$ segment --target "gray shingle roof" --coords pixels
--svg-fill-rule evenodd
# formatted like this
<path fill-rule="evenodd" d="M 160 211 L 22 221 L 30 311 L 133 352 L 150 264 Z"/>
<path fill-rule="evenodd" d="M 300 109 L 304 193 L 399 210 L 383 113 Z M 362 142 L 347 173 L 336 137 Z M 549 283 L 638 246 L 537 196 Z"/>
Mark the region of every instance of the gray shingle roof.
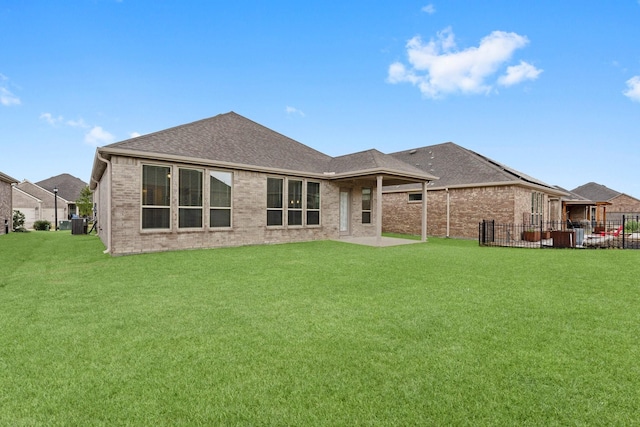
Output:
<path fill-rule="evenodd" d="M 326 171 L 325 167 L 331 158 L 322 153 L 233 112 L 229 112 L 205 119 L 171 128 L 109 145 L 105 147 L 109 149 L 128 150 L 150 153 L 156 153 L 174 156 L 256 166 L 273 169 L 294 170 L 321 173 Z"/>
<path fill-rule="evenodd" d="M 470 150 L 451 142 L 445 143 L 408 150 L 392 153 L 391 156 L 408 163 L 427 172 L 439 177 L 434 186 L 445 187 L 497 183 L 509 183 L 516 182 L 526 184 L 531 184 L 549 188 L 554 191 L 560 191 L 553 186 Z"/>
<path fill-rule="evenodd" d="M 214 164 L 226 164 L 251 169 L 255 168 L 321 175 L 331 179 L 354 176 L 371 172 L 379 173 L 396 178 L 404 176 L 410 178 L 404 182 L 424 181 L 434 179 L 432 175 L 381 152 L 373 150 L 333 158 L 233 112 L 229 112 L 209 118 L 116 143 L 99 148 L 98 152 L 104 154 L 118 154 L 142 157 L 156 158 L 160 155 L 167 159 L 192 159 L 199 162 L 208 161 Z M 104 169 L 104 164 L 96 160 L 92 177 L 96 181 Z"/>
<path fill-rule="evenodd" d="M 38 186 L 48 191 L 52 192 L 54 187 L 58 187 L 58 196 L 68 201 L 73 202 L 78 199 L 83 188 L 87 186 L 88 184 L 80 179 L 69 174 L 64 173 L 35 183 Z"/>
<path fill-rule="evenodd" d="M 610 189 L 603 185 L 593 182 L 589 182 L 570 191 L 593 201 L 609 201 L 623 193 Z"/>

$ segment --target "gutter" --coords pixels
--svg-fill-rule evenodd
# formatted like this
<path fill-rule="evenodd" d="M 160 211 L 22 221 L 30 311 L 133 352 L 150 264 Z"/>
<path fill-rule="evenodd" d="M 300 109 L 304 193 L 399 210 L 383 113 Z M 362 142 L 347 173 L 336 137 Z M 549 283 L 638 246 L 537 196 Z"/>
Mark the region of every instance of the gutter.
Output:
<path fill-rule="evenodd" d="M 111 254 L 111 235 L 112 231 L 111 222 L 111 188 L 112 184 L 111 179 L 111 161 L 102 157 L 99 151 L 96 151 L 96 159 L 106 164 L 106 171 L 105 171 L 108 175 L 110 182 L 106 187 L 107 193 L 107 210 L 106 210 L 108 218 L 107 217 L 108 230 L 106 238 L 106 244 L 107 248 L 102 252 L 105 254 Z M 92 178 L 93 181 L 96 182 L 96 187 L 99 182 Z M 100 191 L 103 190 L 99 187 Z"/>

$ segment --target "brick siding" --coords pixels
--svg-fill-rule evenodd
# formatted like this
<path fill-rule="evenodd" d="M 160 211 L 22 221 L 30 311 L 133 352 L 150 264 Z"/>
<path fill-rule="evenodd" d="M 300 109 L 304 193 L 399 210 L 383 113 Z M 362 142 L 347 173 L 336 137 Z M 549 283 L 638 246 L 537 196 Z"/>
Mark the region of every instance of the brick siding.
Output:
<path fill-rule="evenodd" d="M 361 224 L 361 186 L 371 187 L 375 206 L 375 182 L 351 180 L 348 184 L 338 184 L 330 181 L 312 180 L 321 183 L 321 225 L 301 227 L 266 227 L 266 183 L 268 174 L 241 170 L 233 170 L 232 228 L 222 230 L 208 229 L 208 203 L 207 184 L 205 188 L 203 228 L 196 230 L 178 230 L 178 179 L 172 179 L 171 230 L 141 230 L 141 216 L 142 160 L 130 158 L 113 156 L 111 160 L 111 224 L 108 223 L 106 207 L 108 202 L 109 172 L 105 172 L 97 188 L 95 200 L 98 204 L 98 230 L 104 245 L 108 245 L 107 234 L 111 233 L 111 253 L 115 255 L 174 250 L 294 242 L 339 238 L 339 189 L 346 185 L 351 189 L 352 197 L 351 222 L 353 236 L 375 236 L 375 215 L 370 226 Z M 144 162 L 149 164 L 180 166 L 161 162 Z M 172 175 L 177 177 L 177 169 L 173 168 Z M 198 167 L 205 170 L 205 181 L 209 169 Z M 185 167 L 196 168 L 191 165 Z"/>

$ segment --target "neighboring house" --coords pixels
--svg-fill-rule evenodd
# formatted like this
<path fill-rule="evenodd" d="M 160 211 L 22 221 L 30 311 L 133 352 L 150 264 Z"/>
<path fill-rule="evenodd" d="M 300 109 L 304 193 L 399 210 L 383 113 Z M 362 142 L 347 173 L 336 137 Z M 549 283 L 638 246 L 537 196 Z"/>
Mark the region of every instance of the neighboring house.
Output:
<path fill-rule="evenodd" d="M 213 117 L 105 146 L 97 149 L 91 177 L 91 187 L 97 207 L 97 230 L 109 253 L 116 255 L 170 250 L 279 243 L 339 238 L 343 236 L 382 238 L 381 186 L 413 183 L 425 189 L 432 175 L 389 156 L 373 150 L 333 158 L 232 112 L 231 112 Z M 422 219 L 426 224 L 426 209 Z"/>
<path fill-rule="evenodd" d="M 518 224 L 539 225 L 545 221 L 561 221 L 561 208 L 560 199 L 566 192 L 451 142 L 398 152 L 390 155 L 439 178 L 428 186 L 428 235 L 468 238 L 478 238 L 478 224 L 484 220 L 494 220 L 500 224 Z M 386 186 L 383 191 L 383 231 L 390 232 L 417 234 L 420 229 L 419 207 L 422 197 L 419 187 L 410 185 Z"/>
<path fill-rule="evenodd" d="M 89 184 L 69 174 L 61 174 L 36 183 L 24 180 L 14 187 L 14 210 L 18 210 L 25 215 L 25 228 L 33 228 L 33 223 L 38 220 L 46 220 L 54 224 L 56 216 L 55 208 L 57 207 L 57 215 L 58 221 L 67 221 L 74 214 L 79 213 L 75 202 L 80 196 L 80 191 Z M 56 200 L 54 192 L 54 188 L 58 190 Z"/>
<path fill-rule="evenodd" d="M 562 205 L 562 220 L 565 227 L 577 227 L 594 226 L 596 222 L 600 220 L 606 209 L 606 206 L 611 205 L 607 202 L 599 202 L 588 199 L 585 197 L 561 187 L 557 186 L 559 190 L 565 191 L 567 195 L 562 197 L 561 201 Z"/>
<path fill-rule="evenodd" d="M 0 234 L 4 234 L 10 231 L 13 226 L 13 204 L 12 185 L 18 182 L 17 180 L 1 172 L 0 173 Z"/>
<path fill-rule="evenodd" d="M 629 195 L 616 191 L 605 186 L 594 182 L 589 182 L 570 191 L 573 193 L 593 201 L 602 207 L 593 212 L 598 216 L 594 219 L 599 223 L 607 220 L 622 221 L 622 214 L 640 214 L 640 200 Z"/>
<path fill-rule="evenodd" d="M 79 211 L 76 202 L 80 197 L 83 189 L 88 186 L 88 183 L 70 174 L 64 173 L 35 183 L 42 188 L 50 190 L 57 187 L 59 197 L 67 201 L 67 211 L 68 215 L 66 219 L 70 219 L 71 215 L 78 215 Z"/>
<path fill-rule="evenodd" d="M 58 221 L 67 220 L 68 214 L 68 209 L 67 207 L 70 202 L 58 195 L 57 200 L 53 191 L 53 187 L 50 189 L 46 189 L 25 179 L 14 187 L 14 209 L 22 212 L 25 216 L 25 228 L 32 229 L 35 221 L 42 220 L 49 221 L 54 228 L 56 213 L 56 206 Z"/>

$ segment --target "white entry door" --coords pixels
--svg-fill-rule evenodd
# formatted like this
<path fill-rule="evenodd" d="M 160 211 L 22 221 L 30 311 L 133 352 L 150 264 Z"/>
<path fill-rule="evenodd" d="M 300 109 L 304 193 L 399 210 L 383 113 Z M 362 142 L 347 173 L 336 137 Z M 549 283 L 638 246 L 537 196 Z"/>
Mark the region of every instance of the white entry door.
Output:
<path fill-rule="evenodd" d="M 340 235 L 350 235 L 350 192 L 347 190 L 340 190 Z"/>

